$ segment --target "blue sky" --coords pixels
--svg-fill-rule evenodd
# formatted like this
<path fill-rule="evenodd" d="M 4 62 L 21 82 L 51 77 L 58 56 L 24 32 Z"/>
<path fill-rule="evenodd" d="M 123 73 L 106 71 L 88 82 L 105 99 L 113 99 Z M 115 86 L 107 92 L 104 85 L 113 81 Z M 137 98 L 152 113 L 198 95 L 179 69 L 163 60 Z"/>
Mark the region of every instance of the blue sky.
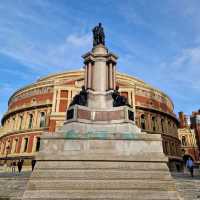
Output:
<path fill-rule="evenodd" d="M 171 97 L 175 105 L 175 112 L 183 111 L 189 114 L 194 110 L 199 109 L 200 85 L 200 12 L 200 0 L 133 0 L 130 1 L 126 0 L 100 0 L 102 1 L 88 0 L 83 1 L 75 0 L 1 0 L 0 7 L 0 118 L 7 109 L 7 102 L 10 95 L 17 89 L 35 81 L 40 77 L 52 73 L 76 69 L 80 69 L 83 65 L 81 55 L 91 49 L 92 45 L 92 35 L 91 30 L 98 22 L 102 22 L 105 30 L 107 47 L 119 56 L 118 67 L 119 71 L 135 76 L 160 89 Z"/>

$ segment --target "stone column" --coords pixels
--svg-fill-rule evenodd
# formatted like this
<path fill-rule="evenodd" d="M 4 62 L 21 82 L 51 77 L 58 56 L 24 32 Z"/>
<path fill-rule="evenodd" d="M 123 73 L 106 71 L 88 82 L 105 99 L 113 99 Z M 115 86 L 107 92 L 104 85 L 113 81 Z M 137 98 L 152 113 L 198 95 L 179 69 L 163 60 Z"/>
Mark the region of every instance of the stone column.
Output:
<path fill-rule="evenodd" d="M 107 89 L 113 89 L 113 65 L 111 61 L 109 64 L 109 88 Z"/>
<path fill-rule="evenodd" d="M 92 63 L 90 62 L 89 61 L 87 65 L 88 77 L 87 76 L 88 84 L 88 88 L 91 89 L 92 89 Z"/>
<path fill-rule="evenodd" d="M 84 84 L 86 89 L 88 88 L 87 86 L 88 82 L 87 84 L 88 80 L 87 77 L 88 79 L 87 75 L 88 75 L 87 63 L 85 66 L 85 80 Z"/>
<path fill-rule="evenodd" d="M 97 58 L 95 62 L 93 67 L 92 80 L 92 89 L 94 89 L 94 91 L 99 92 L 106 92 L 107 85 L 106 74 L 107 76 L 106 63 L 106 59 L 102 57 L 103 58 L 99 57 L 101 58 Z"/>
<path fill-rule="evenodd" d="M 116 87 L 116 64 L 113 64 L 113 89 L 117 88 Z"/>

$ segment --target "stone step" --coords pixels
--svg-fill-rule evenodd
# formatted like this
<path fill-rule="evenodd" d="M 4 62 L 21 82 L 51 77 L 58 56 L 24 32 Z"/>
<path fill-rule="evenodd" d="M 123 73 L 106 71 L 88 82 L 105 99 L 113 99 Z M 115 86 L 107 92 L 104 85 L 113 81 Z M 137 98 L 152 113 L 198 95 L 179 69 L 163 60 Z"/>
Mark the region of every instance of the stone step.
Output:
<path fill-rule="evenodd" d="M 105 189 L 109 190 L 116 189 L 114 190 L 133 189 L 141 189 L 146 189 L 162 191 L 174 191 L 175 189 L 174 182 L 172 181 L 163 181 L 159 180 L 159 181 L 149 179 L 149 180 L 119 180 L 67 180 L 69 179 L 63 180 L 53 180 L 55 179 L 43 180 L 31 179 L 31 181 L 29 181 L 28 186 L 29 190 L 46 190 L 44 189 L 53 190 L 59 189 L 62 190 L 72 190 L 70 189 L 76 190 L 80 189 L 84 190 L 93 190 L 98 189 L 102 190 Z"/>
<path fill-rule="evenodd" d="M 33 191 L 27 191 L 25 192 L 23 200 L 56 200 L 60 199 L 71 200 L 123 200 L 178 200 L 178 198 L 175 192 L 166 192 L 154 190 L 142 190 L 142 192 L 137 190 L 82 190 L 78 189 L 80 190 L 66 190 L 41 190 L 36 193 Z"/>
<path fill-rule="evenodd" d="M 155 163 L 149 162 L 116 162 L 110 161 L 112 162 L 106 161 L 58 161 L 60 162 L 52 161 L 44 161 L 46 162 L 42 162 L 36 163 L 35 169 L 39 168 L 40 169 L 46 169 L 44 170 L 51 169 L 57 169 L 55 170 L 64 169 L 116 169 L 133 170 L 150 171 L 148 170 L 163 171 L 168 171 L 168 168 L 165 162 L 161 163 L 153 162 Z"/>
<path fill-rule="evenodd" d="M 24 178 L 26 177 L 15 176 L 12 174 L 2 174 L 4 175 L 0 177 L 0 200 L 7 200 L 5 199 L 12 200 L 21 200 L 22 197 L 26 187 L 28 180 L 29 180 L 28 177 Z M 9 177 L 6 177 L 7 176 Z M 14 177 L 11 177 L 12 176 Z"/>
<path fill-rule="evenodd" d="M 104 170 L 100 169 L 95 169 L 97 170 L 91 169 L 78 169 L 80 170 L 74 169 L 65 170 L 61 169 L 57 170 L 53 169 L 43 170 L 39 169 L 36 171 L 34 171 L 32 175 L 33 179 L 84 179 L 94 179 L 96 180 L 105 179 L 153 179 L 166 180 L 170 180 L 171 176 L 169 172 L 151 171 L 141 171 L 137 170 L 131 171 L 127 170 L 107 169 Z"/>

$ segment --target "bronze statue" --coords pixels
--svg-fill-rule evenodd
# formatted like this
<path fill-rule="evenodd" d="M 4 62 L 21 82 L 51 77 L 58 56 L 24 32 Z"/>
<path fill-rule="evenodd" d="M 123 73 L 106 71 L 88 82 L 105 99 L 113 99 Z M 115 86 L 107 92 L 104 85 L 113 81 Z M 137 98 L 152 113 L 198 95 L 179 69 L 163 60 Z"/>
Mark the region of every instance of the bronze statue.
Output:
<path fill-rule="evenodd" d="M 120 96 L 119 90 L 119 86 L 116 86 L 116 88 L 112 94 L 113 102 L 113 107 L 126 106 L 131 107 L 131 106 L 128 102 L 127 98 L 121 95 Z"/>
<path fill-rule="evenodd" d="M 77 104 L 78 105 L 86 106 L 87 104 L 87 96 L 88 94 L 85 88 L 85 86 L 82 86 L 82 89 L 79 94 L 75 95 L 72 101 L 69 106 L 70 107 Z"/>
<path fill-rule="evenodd" d="M 98 46 L 96 45 L 101 44 L 105 45 L 105 36 L 103 28 L 100 22 L 98 25 L 99 26 L 95 26 L 92 31 L 93 33 L 93 47 Z"/>

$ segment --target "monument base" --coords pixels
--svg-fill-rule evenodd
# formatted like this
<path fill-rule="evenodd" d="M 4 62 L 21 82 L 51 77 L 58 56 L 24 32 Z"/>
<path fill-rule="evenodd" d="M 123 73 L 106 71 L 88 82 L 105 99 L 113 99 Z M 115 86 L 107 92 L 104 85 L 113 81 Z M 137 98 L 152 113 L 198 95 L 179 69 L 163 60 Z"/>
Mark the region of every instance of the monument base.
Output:
<path fill-rule="evenodd" d="M 174 182 L 169 172 L 167 165 L 167 160 L 162 151 L 161 135 L 152 135 L 144 133 L 112 133 L 106 134 L 102 132 L 76 134 L 69 132 L 60 132 L 51 135 L 47 134 L 42 137 L 42 147 L 37 157 L 37 161 L 36 165 L 23 196 L 23 200 L 30 200 L 37 199 L 44 200 L 55 199 L 76 200 L 98 200 L 102 199 L 117 200 L 153 200 L 180 199 L 177 194 Z"/>

